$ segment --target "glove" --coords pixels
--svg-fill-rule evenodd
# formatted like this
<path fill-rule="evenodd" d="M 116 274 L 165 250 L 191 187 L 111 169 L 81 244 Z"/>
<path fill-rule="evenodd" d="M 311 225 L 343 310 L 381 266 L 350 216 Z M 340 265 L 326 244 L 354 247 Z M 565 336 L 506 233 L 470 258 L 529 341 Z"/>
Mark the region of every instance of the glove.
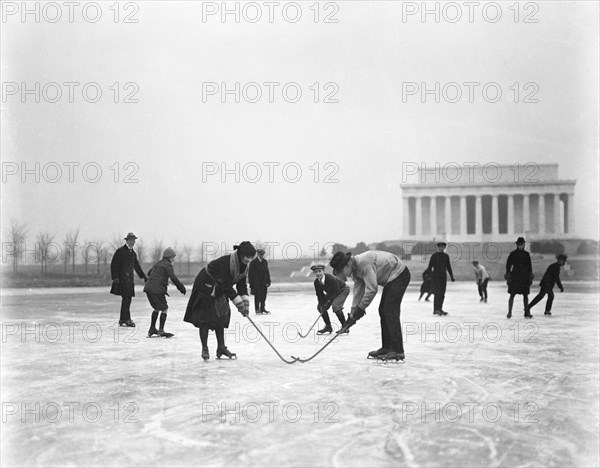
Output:
<path fill-rule="evenodd" d="M 271 286 L 270 285 L 272 284 L 268 283 L 266 285 L 267 288 Z"/>
<path fill-rule="evenodd" d="M 358 307 L 352 307 L 351 311 L 348 315 L 348 318 L 345 325 L 346 329 L 348 329 L 352 327 L 356 322 L 366 314 L 365 310 Z"/>
<path fill-rule="evenodd" d="M 564 288 L 560 288 L 560 292 L 563 293 L 564 292 Z"/>
<path fill-rule="evenodd" d="M 244 316 L 248 316 L 248 309 L 243 301 L 238 304 L 236 304 L 236 306 L 238 310 L 239 313 Z"/>
<path fill-rule="evenodd" d="M 184 285 L 182 285 L 182 286 L 179 290 L 181 294 L 185 295 L 187 291 Z"/>
<path fill-rule="evenodd" d="M 454 282 L 455 282 L 455 278 L 453 277 L 451 277 L 451 281 Z"/>
<path fill-rule="evenodd" d="M 146 276 L 143 278 L 145 283 L 148 281 L 148 277 Z"/>
<path fill-rule="evenodd" d="M 244 298 L 243 303 L 245 312 L 243 313 L 241 314 L 245 316 L 246 316 L 249 314 L 250 306 L 250 301 L 245 299 Z"/>

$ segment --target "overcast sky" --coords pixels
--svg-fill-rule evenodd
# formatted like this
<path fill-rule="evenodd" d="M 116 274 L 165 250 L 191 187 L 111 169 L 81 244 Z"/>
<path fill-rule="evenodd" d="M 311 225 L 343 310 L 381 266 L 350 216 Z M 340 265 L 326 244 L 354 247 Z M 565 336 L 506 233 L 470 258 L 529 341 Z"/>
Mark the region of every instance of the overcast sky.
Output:
<path fill-rule="evenodd" d="M 454 23 L 458 9 L 440 9 L 439 23 L 434 16 L 407 15 L 422 2 L 339 2 L 319 5 L 319 22 L 315 22 L 313 2 L 299 2 L 302 17 L 295 24 L 285 19 L 279 6 L 270 23 L 268 5 L 257 2 L 264 16 L 253 24 L 257 9 L 245 8 L 237 24 L 232 16 L 202 15 L 222 2 L 136 2 L 138 10 L 122 5 L 117 24 L 110 2 L 101 2 L 102 18 L 95 23 L 87 22 L 77 9 L 70 24 L 66 5 L 55 24 L 56 10 L 41 11 L 40 22 L 5 11 L 2 26 L 2 181 L 2 228 L 5 233 L 10 218 L 27 222 L 31 234 L 46 228 L 61 237 L 69 229 L 81 227 L 81 239 L 106 239 L 132 231 L 148 242 L 160 239 L 182 243 L 256 241 L 297 242 L 303 246 L 334 241 L 350 244 L 402 238 L 401 163 L 412 162 L 428 165 L 471 162 L 509 164 L 516 162 L 559 163 L 560 179 L 576 179 L 575 200 L 577 235 L 598 239 L 598 2 L 522 2 L 517 10 L 512 2 L 500 2 L 502 17 L 494 24 L 495 8 L 475 8 L 471 23 L 467 4 L 457 2 L 463 17 Z M 477 82 L 473 102 L 469 102 L 468 87 L 456 104 L 430 96 L 423 104 L 420 94 L 403 96 L 403 82 L 436 84 Z M 203 95 L 203 82 L 235 84 L 259 83 L 263 98 L 253 104 L 256 88 L 250 86 L 237 104 L 234 95 Z M 41 89 L 50 82 L 61 83 L 62 98 L 54 104 L 55 89 L 49 85 L 37 104 L 33 93 L 22 104 L 21 83 L 34 90 L 36 81 Z M 231 173 L 223 184 L 220 173 L 211 176 L 206 169 L 235 168 L 236 162 L 247 169 L 238 184 Z M 98 83 L 103 95 L 96 104 L 84 101 L 81 89 L 88 82 Z M 297 103 L 286 102 L 281 92 L 285 83 L 298 83 L 303 94 Z M 482 86 L 491 81 L 502 89 L 502 98 L 493 104 L 482 97 Z M 40 181 L 11 174 L 24 161 L 30 169 L 40 164 Z M 82 166 L 91 163 L 86 176 L 93 180 L 97 166 L 103 170 L 96 183 L 84 180 Z M 121 89 L 117 100 L 138 99 L 138 103 L 115 103 L 114 82 Z M 70 104 L 66 82 L 76 82 L 74 102 Z M 65 162 L 77 163 L 71 183 Z M 270 104 L 268 82 L 274 82 L 274 102 Z M 288 7 L 285 14 L 292 21 L 298 9 Z M 63 167 L 62 177 L 57 177 L 52 161 Z M 291 182 L 298 167 L 303 171 L 296 184 Z M 286 96 L 292 101 L 296 89 L 291 85 Z M 128 13 L 137 23 L 122 22 Z M 274 182 L 265 163 L 272 163 Z M 95 11 L 87 9 L 87 19 L 93 19 Z M 257 166 L 264 168 L 260 179 L 255 171 Z M 316 104 L 314 82 L 320 89 Z M 125 175 L 138 182 L 123 183 Z M 326 15 L 338 23 L 324 23 Z M 91 100 L 95 89 L 87 87 Z"/>

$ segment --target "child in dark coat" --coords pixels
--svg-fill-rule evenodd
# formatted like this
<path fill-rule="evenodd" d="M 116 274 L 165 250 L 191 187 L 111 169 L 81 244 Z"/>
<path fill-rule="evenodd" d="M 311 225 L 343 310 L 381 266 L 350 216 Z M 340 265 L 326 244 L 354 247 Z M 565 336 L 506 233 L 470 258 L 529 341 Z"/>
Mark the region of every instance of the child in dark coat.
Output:
<path fill-rule="evenodd" d="M 186 288 L 180 281 L 175 274 L 172 262 L 176 255 L 175 251 L 169 247 L 163 252 L 163 258 L 152 267 L 148 272 L 148 280 L 144 288 L 150 304 L 153 309 L 151 317 L 151 325 L 148 333 L 148 337 L 157 336 L 170 338 L 174 334 L 163 331 L 167 316 L 168 305 L 166 299 L 169 278 L 180 292 L 184 295 L 186 294 Z M 156 322 L 160 312 L 160 323 L 158 331 L 156 328 Z"/>

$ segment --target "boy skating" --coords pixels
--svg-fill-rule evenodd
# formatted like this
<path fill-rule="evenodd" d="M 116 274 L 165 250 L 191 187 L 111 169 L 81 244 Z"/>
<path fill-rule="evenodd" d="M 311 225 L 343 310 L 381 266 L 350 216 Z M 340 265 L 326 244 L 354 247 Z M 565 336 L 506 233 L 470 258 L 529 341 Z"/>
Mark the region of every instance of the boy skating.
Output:
<path fill-rule="evenodd" d="M 557 256 L 557 261 L 548 267 L 540 283 L 541 288 L 539 294 L 533 299 L 529 305 L 529 309 L 533 308 L 536 304 L 542 300 L 545 295 L 548 295 L 545 310 L 545 315 L 551 315 L 551 311 L 554 298 L 553 288 L 555 284 L 559 287 L 560 291 L 564 293 L 564 289 L 560 280 L 560 269 L 565 263 L 567 259 L 567 255 L 561 254 Z"/>
<path fill-rule="evenodd" d="M 164 327 L 167 316 L 168 305 L 166 299 L 169 278 L 180 292 L 184 295 L 186 294 L 186 288 L 179 280 L 175 274 L 172 262 L 176 255 L 175 251 L 169 247 L 163 252 L 163 258 L 152 267 L 148 272 L 148 280 L 144 288 L 144 291 L 153 310 L 151 317 L 151 325 L 148 333 L 148 337 L 157 336 L 169 338 L 174 335 L 171 333 L 165 332 Z M 156 323 L 160 313 L 160 317 L 159 330 L 156 329 Z"/>

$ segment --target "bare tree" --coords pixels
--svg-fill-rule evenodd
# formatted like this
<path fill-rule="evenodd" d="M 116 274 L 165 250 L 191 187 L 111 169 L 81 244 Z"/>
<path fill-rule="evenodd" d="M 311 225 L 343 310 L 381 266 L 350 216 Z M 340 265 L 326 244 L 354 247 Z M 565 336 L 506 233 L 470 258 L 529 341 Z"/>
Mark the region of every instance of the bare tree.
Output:
<path fill-rule="evenodd" d="M 164 249 L 163 241 L 157 241 L 155 240 L 151 248 L 151 257 L 153 264 L 154 264 L 161 260 Z"/>
<path fill-rule="evenodd" d="M 135 245 L 136 247 L 137 257 L 140 264 L 141 266 L 144 262 L 146 257 L 146 247 L 145 242 L 141 241 L 143 240 L 138 240 Z"/>
<path fill-rule="evenodd" d="M 67 266 L 70 261 L 72 264 L 72 273 L 75 274 L 75 255 L 80 228 L 76 228 L 78 229 L 70 231 L 65 235 L 63 243 L 65 247 L 64 268 L 64 272 L 67 273 Z"/>
<path fill-rule="evenodd" d="M 48 252 L 50 244 L 54 241 L 55 234 L 52 234 L 48 231 L 39 231 L 36 237 L 36 247 L 38 251 L 40 259 L 41 271 L 42 274 L 46 274 L 47 272 Z"/>
<path fill-rule="evenodd" d="M 104 241 L 97 241 L 95 244 L 97 249 L 96 253 L 96 257 L 97 273 L 99 276 L 100 272 L 100 267 L 102 260 L 105 256 L 105 250 Z"/>
<path fill-rule="evenodd" d="M 187 264 L 187 273 L 188 277 L 190 275 L 191 265 L 191 261 L 193 253 L 193 246 L 190 244 L 184 244 L 182 248 L 182 252 Z"/>
<path fill-rule="evenodd" d="M 18 266 L 18 262 L 27 236 L 28 230 L 25 223 L 18 224 L 15 220 L 11 220 L 11 225 L 7 236 L 9 244 L 12 244 L 12 251 L 8 254 L 13 256 L 13 272 L 17 274 Z"/>
<path fill-rule="evenodd" d="M 101 255 L 102 246 L 102 242 L 97 242 L 85 241 L 83 247 L 82 251 L 82 255 L 84 263 L 84 270 L 87 275 L 88 271 L 88 264 L 95 262 L 99 265 L 99 259 Z"/>

